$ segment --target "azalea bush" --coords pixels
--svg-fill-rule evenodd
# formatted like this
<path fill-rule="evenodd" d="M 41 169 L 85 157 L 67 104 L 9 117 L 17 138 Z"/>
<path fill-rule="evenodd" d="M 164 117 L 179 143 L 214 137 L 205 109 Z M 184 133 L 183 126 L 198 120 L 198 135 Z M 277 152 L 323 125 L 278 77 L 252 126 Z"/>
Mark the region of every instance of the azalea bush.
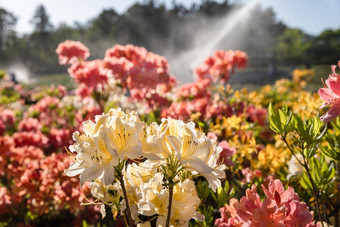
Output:
<path fill-rule="evenodd" d="M 0 225 L 79 225 L 173 226 L 339 226 L 340 191 L 339 164 L 340 157 L 338 136 L 340 132 L 339 85 L 335 66 L 331 66 L 331 74 L 317 94 L 306 90 L 314 72 L 306 69 L 297 69 L 292 72 L 292 80 L 282 79 L 251 92 L 246 89 L 234 90 L 228 82 L 236 70 L 244 70 L 248 61 L 246 53 L 238 50 L 217 51 L 193 71 L 193 83 L 179 85 L 174 76 L 170 74 L 170 67 L 166 59 L 141 47 L 116 45 L 107 50 L 103 59 L 90 59 L 90 50 L 80 42 L 67 40 L 59 45 L 56 50 L 60 64 L 69 65 L 68 71 L 76 85 L 75 91 L 69 91 L 62 85 L 29 89 L 25 85 L 11 82 L 5 74 L 0 80 Z"/>

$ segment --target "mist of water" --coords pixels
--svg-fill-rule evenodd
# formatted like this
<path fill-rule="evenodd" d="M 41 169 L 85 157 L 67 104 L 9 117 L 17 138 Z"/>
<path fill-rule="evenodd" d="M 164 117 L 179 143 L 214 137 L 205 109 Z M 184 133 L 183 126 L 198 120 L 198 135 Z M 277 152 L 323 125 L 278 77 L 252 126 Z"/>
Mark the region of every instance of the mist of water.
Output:
<path fill-rule="evenodd" d="M 6 70 L 8 74 L 13 73 L 15 76 L 17 81 L 23 83 L 30 83 L 34 82 L 32 78 L 31 79 L 31 75 L 30 71 L 27 66 L 26 66 L 21 62 L 12 62 L 6 69 Z"/>
<path fill-rule="evenodd" d="M 259 4 L 259 0 L 252 0 L 247 4 L 240 8 L 235 10 L 227 15 L 217 20 L 212 23 L 203 25 L 208 29 L 204 29 L 203 33 L 199 34 L 193 34 L 191 37 L 193 45 L 191 49 L 175 54 L 169 56 L 165 55 L 168 59 L 171 66 L 171 72 L 176 76 L 178 80 L 184 82 L 193 81 L 192 73 L 194 68 L 203 63 L 204 59 L 209 56 L 213 54 L 217 49 L 222 48 L 218 45 L 226 39 L 231 31 L 235 32 L 235 27 L 247 19 L 250 12 Z"/>

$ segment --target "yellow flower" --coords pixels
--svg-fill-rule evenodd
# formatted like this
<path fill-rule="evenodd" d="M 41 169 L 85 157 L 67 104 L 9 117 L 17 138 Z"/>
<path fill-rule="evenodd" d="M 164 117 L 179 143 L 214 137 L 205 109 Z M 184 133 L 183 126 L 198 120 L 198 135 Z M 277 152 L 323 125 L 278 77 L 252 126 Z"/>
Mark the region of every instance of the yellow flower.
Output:
<path fill-rule="evenodd" d="M 256 167 L 259 169 L 264 169 L 268 170 L 268 168 L 271 173 L 274 173 L 281 169 L 283 167 L 284 167 L 287 162 L 290 158 L 291 156 L 289 152 L 290 151 L 288 151 L 282 147 L 277 148 L 272 145 L 273 144 L 269 144 L 267 145 L 266 145 L 265 149 L 260 151 L 258 155 L 258 162 Z"/>

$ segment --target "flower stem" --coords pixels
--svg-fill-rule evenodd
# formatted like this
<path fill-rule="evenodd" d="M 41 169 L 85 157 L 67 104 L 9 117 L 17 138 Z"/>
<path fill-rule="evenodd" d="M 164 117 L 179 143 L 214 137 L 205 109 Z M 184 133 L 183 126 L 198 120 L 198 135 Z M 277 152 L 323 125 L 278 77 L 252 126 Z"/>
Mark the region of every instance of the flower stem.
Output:
<path fill-rule="evenodd" d="M 124 179 L 122 178 L 120 178 L 119 181 L 120 182 L 124 197 L 124 198 L 126 205 L 126 211 L 127 221 L 129 226 L 133 227 L 133 221 L 131 216 L 131 212 L 130 209 L 127 195 L 124 183 Z"/>
<path fill-rule="evenodd" d="M 120 183 L 123 193 L 123 199 L 125 200 L 126 206 L 126 210 L 127 222 L 128 226 L 133 227 L 133 221 L 129 205 L 128 197 L 126 191 L 124 180 L 124 176 L 123 171 L 125 169 L 125 165 L 127 160 L 119 160 L 119 164 L 116 166 L 114 166 L 115 171 L 114 173 L 116 178 Z"/>
<path fill-rule="evenodd" d="M 334 214 L 335 212 L 335 226 L 339 226 L 340 225 L 339 221 L 339 217 L 340 213 L 339 215 L 340 198 L 340 164 L 338 161 L 336 165 L 337 171 L 337 193 L 336 198 L 337 196 L 336 201 L 337 199 L 336 203 L 335 208 Z"/>
<path fill-rule="evenodd" d="M 316 188 L 313 180 L 309 170 L 308 165 L 306 161 L 306 159 L 304 155 L 302 155 L 303 157 L 303 163 L 298 159 L 294 152 L 293 148 L 289 145 L 288 141 L 287 141 L 285 136 L 281 136 L 282 139 L 285 143 L 292 154 L 294 156 L 301 166 L 303 166 L 307 173 L 309 179 L 312 185 L 312 191 L 315 198 L 317 211 L 322 227 L 324 227 L 323 221 L 323 217 L 321 214 L 319 200 L 319 196 L 318 196 Z M 302 145 L 301 149 L 303 150 L 304 148 Z"/>
<path fill-rule="evenodd" d="M 319 197 L 317 194 L 317 191 L 313 180 L 308 167 L 307 162 L 306 164 L 305 158 L 303 158 L 304 162 L 304 165 L 303 165 L 306 170 L 307 174 L 312 185 L 312 190 L 316 201 L 316 205 L 318 214 L 322 227 L 324 227 L 323 219 L 323 215 L 322 217 L 320 210 Z"/>
<path fill-rule="evenodd" d="M 173 193 L 173 184 L 170 184 L 169 187 L 169 199 L 168 210 L 166 223 L 166 227 L 169 227 L 170 226 L 171 212 L 172 205 Z"/>

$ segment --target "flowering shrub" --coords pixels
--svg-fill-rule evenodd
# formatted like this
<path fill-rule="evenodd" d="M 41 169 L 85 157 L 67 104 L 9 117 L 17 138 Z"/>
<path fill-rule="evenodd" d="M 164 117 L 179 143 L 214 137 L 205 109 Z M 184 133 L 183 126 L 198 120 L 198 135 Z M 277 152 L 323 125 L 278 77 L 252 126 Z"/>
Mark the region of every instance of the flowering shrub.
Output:
<path fill-rule="evenodd" d="M 28 89 L 23 85 L 10 82 L 5 75 L 0 81 L 0 225 L 85 225 L 93 223 L 108 225 L 169 226 L 294 226 L 314 226 L 339 225 L 339 167 L 340 121 L 337 103 L 338 96 L 336 66 L 332 66 L 332 73 L 319 91 L 320 96 L 305 89 L 312 71 L 298 69 L 293 72 L 293 80 L 283 79 L 254 91 L 235 90 L 227 83 L 235 70 L 242 70 L 247 64 L 247 55 L 240 51 L 217 51 L 194 70 L 194 82 L 176 87 L 176 80 L 170 74 L 167 59 L 141 47 L 117 45 L 107 50 L 104 59 L 88 60 L 89 50 L 80 42 L 66 41 L 57 47 L 60 64 L 70 64 L 68 71 L 77 84 L 76 91 L 69 91 L 61 85 Z M 325 113 L 319 110 L 329 106 Z"/>
<path fill-rule="evenodd" d="M 230 75 L 234 73 L 235 68 L 241 69 L 245 68 L 247 61 L 247 55 L 241 51 L 225 51 L 221 50 L 215 52 L 214 56 L 207 58 L 202 65 L 195 69 L 195 73 L 196 81 L 192 83 L 182 85 L 176 92 L 176 97 L 170 107 L 164 110 L 162 114 L 163 117 L 169 116 L 175 118 L 183 119 L 188 119 L 192 113 L 199 113 L 201 118 L 205 120 L 212 118 L 219 118 L 224 114 L 222 113 L 230 112 L 230 106 L 225 104 L 228 100 L 224 92 L 213 94 L 214 88 L 213 83 L 221 84 L 223 90 L 222 84 L 228 82 Z"/>
<path fill-rule="evenodd" d="M 78 59 L 82 60 L 86 60 L 90 55 L 88 48 L 84 46 L 81 42 L 77 41 L 66 40 L 65 42 L 59 44 L 56 50 L 57 53 L 59 57 L 59 64 L 63 65 L 75 63 Z"/>
<path fill-rule="evenodd" d="M 70 147 L 70 151 L 78 153 L 74 161 L 66 171 L 67 176 L 74 176 L 80 174 L 80 179 L 82 183 L 90 181 L 98 182 L 104 189 L 114 182 L 116 182 L 115 188 L 119 191 L 124 199 L 124 204 L 122 210 L 126 209 L 129 225 L 138 223 L 138 213 L 147 216 L 158 216 L 157 224 L 168 222 L 173 225 L 187 225 L 189 220 L 194 217 L 199 218 L 196 209 L 200 202 L 194 187 L 194 183 L 191 179 L 197 175 L 203 176 L 208 182 L 210 188 L 214 191 L 221 186 L 221 181 L 225 176 L 224 172 L 225 166 L 218 162 L 222 148 L 216 146 L 216 141 L 212 141 L 203 134 L 196 131 L 194 123 L 187 123 L 169 118 L 163 119 L 161 125 L 154 123 L 148 126 L 142 124 L 135 112 L 126 114 L 119 109 L 111 109 L 107 114 L 97 115 L 95 123 L 88 121 L 83 123 L 84 133 L 75 132 L 73 136 L 76 143 Z M 132 160 L 142 158 L 148 158 L 137 165 L 128 165 L 129 171 L 125 172 L 125 163 L 128 159 Z M 105 191 L 99 192 L 105 196 L 98 195 L 97 190 L 94 197 L 104 199 L 103 203 L 111 202 L 105 195 Z M 134 181 L 136 176 L 143 178 L 143 174 L 154 175 L 152 178 L 148 177 L 142 182 Z M 179 215 L 182 209 L 186 209 L 189 213 Z M 171 205 L 173 201 L 173 213 L 171 218 Z M 131 212 L 129 206 L 136 207 Z M 125 190 L 125 182 L 129 183 Z M 126 189 L 130 194 L 127 198 Z"/>
<path fill-rule="evenodd" d="M 313 214 L 308 209 L 305 203 L 300 201 L 299 196 L 295 193 L 293 188 L 289 187 L 286 191 L 279 179 L 270 182 L 267 189 L 264 185 L 261 186 L 266 197 L 263 201 L 261 201 L 255 184 L 246 191 L 246 196 L 241 197 L 240 201 L 234 198 L 230 200 L 230 204 L 220 208 L 222 218 L 215 220 L 215 226 L 239 226 L 243 225 L 252 226 L 261 226 L 265 225 L 272 226 L 316 226 L 313 222 Z"/>

